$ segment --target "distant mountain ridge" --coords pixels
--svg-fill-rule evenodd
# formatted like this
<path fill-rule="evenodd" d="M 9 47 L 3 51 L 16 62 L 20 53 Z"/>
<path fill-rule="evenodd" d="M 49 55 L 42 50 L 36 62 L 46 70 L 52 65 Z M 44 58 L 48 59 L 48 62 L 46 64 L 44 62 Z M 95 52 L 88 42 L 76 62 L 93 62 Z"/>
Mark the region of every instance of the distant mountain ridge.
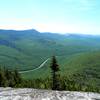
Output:
<path fill-rule="evenodd" d="M 99 89 L 100 87 L 100 60 L 99 62 L 100 56 L 100 38 L 99 34 L 98 36 L 78 34 L 64 34 L 64 35 L 56 33 L 42 32 L 43 33 L 36 31 L 38 30 L 31 29 L 33 30 L 23 30 L 19 31 L 13 30 L 0 30 L 0 67 L 4 67 L 10 69 L 8 70 L 13 70 L 17 69 L 20 72 L 28 72 L 26 73 L 21 73 L 21 76 L 25 79 L 43 78 L 44 79 L 50 76 L 51 71 L 50 71 L 49 67 L 51 62 L 50 60 L 47 61 L 47 59 L 49 59 L 54 55 L 56 56 L 60 69 L 60 72 L 62 76 L 65 75 L 65 76 L 69 75 L 72 77 L 76 75 L 79 75 L 74 78 L 74 79 L 77 83 L 78 80 L 78 83 L 83 84 L 85 84 L 81 86 L 89 85 L 90 84 Z M 38 67 L 42 65 L 40 64 L 44 64 L 43 65 L 42 67 Z M 82 76 L 85 79 L 81 79 Z M 36 70 L 34 72 L 34 69 L 38 69 Z M 45 64 L 43 63 L 44 61 L 45 63 Z"/>
<path fill-rule="evenodd" d="M 0 30 L 0 65 L 7 66 L 9 67 L 7 68 L 16 68 L 20 70 L 29 69 L 33 68 L 33 66 L 37 66 L 41 64 L 44 60 L 52 56 L 52 55 L 61 56 L 68 56 L 79 53 L 84 52 L 92 51 L 96 51 L 100 50 L 100 37 L 89 35 L 68 34 L 64 34 L 64 35 L 56 33 L 55 34 L 47 32 L 40 32 L 34 29 L 31 29 L 27 30 L 17 30 L 19 31 L 13 30 Z M 28 67 L 29 66 L 31 67 Z"/>
<path fill-rule="evenodd" d="M 7 32 L 31 32 L 36 33 L 34 32 L 38 33 L 42 33 L 51 34 L 56 34 L 70 36 L 81 36 L 79 37 L 84 36 L 89 36 L 87 37 L 91 36 L 89 37 L 94 36 L 100 36 L 100 35 L 87 34 L 77 33 L 66 33 L 68 32 L 61 34 L 63 33 L 58 32 L 60 33 L 54 32 L 41 32 L 35 29 L 31 29 L 21 30 L 7 29 L 0 29 L 0 33 L 1 32 L 7 31 L 5 32 L 9 31 Z"/>

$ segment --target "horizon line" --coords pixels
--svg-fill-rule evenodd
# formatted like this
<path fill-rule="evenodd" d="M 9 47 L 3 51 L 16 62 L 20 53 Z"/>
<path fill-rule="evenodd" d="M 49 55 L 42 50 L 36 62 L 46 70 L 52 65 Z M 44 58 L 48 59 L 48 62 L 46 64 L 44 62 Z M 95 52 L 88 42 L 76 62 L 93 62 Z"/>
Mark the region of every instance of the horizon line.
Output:
<path fill-rule="evenodd" d="M 58 34 L 65 35 L 69 34 L 78 35 L 89 35 L 96 36 L 100 35 L 100 34 L 94 34 L 88 33 L 76 32 L 58 32 L 46 31 L 40 31 L 37 29 L 32 28 L 22 29 L 12 29 L 0 28 L 0 30 L 13 31 L 23 31 L 34 30 L 41 33 L 47 33 Z"/>

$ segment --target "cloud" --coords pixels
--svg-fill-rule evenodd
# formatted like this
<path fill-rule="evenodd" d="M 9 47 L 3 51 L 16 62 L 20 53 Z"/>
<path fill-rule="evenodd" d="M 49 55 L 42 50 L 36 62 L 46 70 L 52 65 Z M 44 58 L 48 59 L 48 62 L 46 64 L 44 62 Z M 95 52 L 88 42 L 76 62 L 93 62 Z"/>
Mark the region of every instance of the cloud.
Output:
<path fill-rule="evenodd" d="M 64 34 L 65 33 L 75 33 L 90 34 L 100 34 L 100 32 L 99 27 L 93 24 L 88 24 L 90 23 L 86 24 L 79 24 L 69 23 L 67 24 L 59 22 L 57 23 L 58 22 L 54 23 L 38 23 L 32 26 L 34 27 L 34 28 L 42 32 L 49 32 L 60 33 Z"/>
<path fill-rule="evenodd" d="M 60 33 L 64 34 L 65 33 L 75 33 L 90 34 L 100 34 L 100 28 L 99 30 L 100 26 L 100 25 L 96 25 L 95 23 L 95 25 L 91 23 L 85 24 L 86 23 L 82 24 L 76 23 L 78 24 L 72 23 L 66 23 L 68 24 L 61 22 L 55 22 L 57 23 L 53 22 L 49 22 L 51 23 L 35 23 L 32 25 L 25 25 L 21 24 L 13 25 L 15 24 L 4 25 L 0 25 L 0 29 L 10 29 L 21 30 L 32 29 L 33 28 L 41 32 L 47 32 Z"/>

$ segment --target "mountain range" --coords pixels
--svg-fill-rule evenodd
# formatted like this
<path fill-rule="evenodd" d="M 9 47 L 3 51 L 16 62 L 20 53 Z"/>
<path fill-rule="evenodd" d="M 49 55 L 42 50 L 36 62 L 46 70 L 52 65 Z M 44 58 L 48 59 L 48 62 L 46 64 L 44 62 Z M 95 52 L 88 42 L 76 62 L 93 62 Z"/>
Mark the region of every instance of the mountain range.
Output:
<path fill-rule="evenodd" d="M 76 34 L 71 34 L 67 33 L 62 35 L 62 34 L 46 32 L 40 32 L 36 30 L 32 29 L 28 30 L 23 30 L 19 31 L 13 30 L 0 30 L 0 65 L 1 67 L 5 67 L 11 70 L 17 69 L 19 71 L 24 71 L 34 69 L 41 65 L 46 59 L 51 58 L 54 54 L 57 58 L 57 60 L 59 64 L 61 67 L 61 73 L 63 74 L 70 73 L 68 74 L 79 72 L 84 73 L 91 69 L 91 73 L 93 74 L 99 75 L 99 72 L 96 72 L 96 70 L 100 70 L 99 67 L 100 63 L 98 59 L 100 59 L 100 36 L 98 35 L 99 36 Z M 23 78 L 32 78 L 31 75 L 33 75 L 33 78 L 42 77 L 48 76 L 50 71 L 49 72 L 50 61 L 48 61 L 42 68 L 36 71 L 22 74 Z M 93 70 L 95 69 L 95 73 Z"/>

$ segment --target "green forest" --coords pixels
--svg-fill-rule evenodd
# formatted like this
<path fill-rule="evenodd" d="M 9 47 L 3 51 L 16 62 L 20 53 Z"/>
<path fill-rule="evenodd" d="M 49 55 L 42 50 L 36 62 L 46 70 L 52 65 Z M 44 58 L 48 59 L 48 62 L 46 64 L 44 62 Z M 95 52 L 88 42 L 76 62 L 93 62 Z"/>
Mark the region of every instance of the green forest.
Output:
<path fill-rule="evenodd" d="M 52 56 L 55 55 L 59 69 L 58 74 L 56 78 L 58 79 L 59 90 L 81 91 L 100 92 L 100 36 L 85 35 L 73 34 L 69 34 L 65 35 L 49 33 L 48 32 L 44 33 L 39 32 L 33 29 L 31 30 L 16 31 L 12 30 L 0 30 L 0 86 L 3 87 L 22 87 L 20 88 L 27 87 L 31 88 L 48 89 L 53 89 L 52 85 L 52 81 L 53 79 L 51 66 L 52 60 Z M 42 64 L 43 66 L 40 65 Z"/>
<path fill-rule="evenodd" d="M 52 69 L 51 70 L 50 77 L 45 78 L 43 79 L 44 78 L 30 79 L 26 79 L 22 78 L 20 74 L 19 74 L 17 70 L 13 70 L 11 71 L 5 68 L 0 68 L 0 87 L 6 87 L 23 88 L 30 88 L 43 89 L 47 89 L 52 90 L 50 89 L 56 90 L 60 90 L 60 91 L 64 90 L 71 91 L 77 91 L 94 92 L 98 92 L 99 94 L 100 90 L 100 85 L 94 84 L 95 82 L 90 83 L 91 78 L 99 79 L 100 78 L 97 74 L 93 74 L 93 71 L 88 72 L 91 73 L 92 77 L 88 76 L 88 74 L 84 72 L 85 73 L 78 73 L 71 75 L 61 75 L 60 70 L 60 68 L 58 64 L 57 65 L 56 57 L 55 60 L 52 60 L 51 65 L 48 66 Z M 55 69 L 55 75 L 54 77 L 53 73 Z M 53 74 L 53 78 L 52 76 Z M 54 83 L 53 81 L 54 79 Z"/>

